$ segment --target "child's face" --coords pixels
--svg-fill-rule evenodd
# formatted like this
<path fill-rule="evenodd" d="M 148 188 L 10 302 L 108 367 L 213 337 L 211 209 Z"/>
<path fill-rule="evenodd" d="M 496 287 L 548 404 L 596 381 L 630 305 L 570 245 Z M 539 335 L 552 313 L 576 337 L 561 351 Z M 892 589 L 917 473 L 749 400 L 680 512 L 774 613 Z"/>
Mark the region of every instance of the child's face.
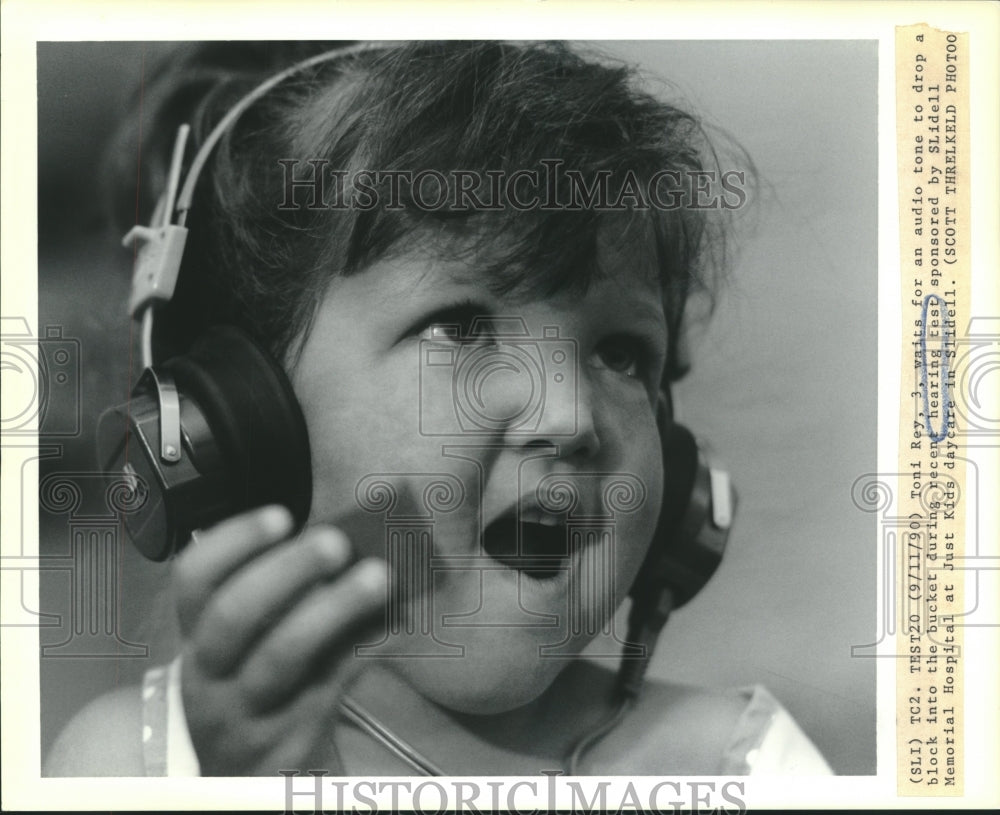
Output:
<path fill-rule="evenodd" d="M 414 559 L 397 570 L 396 580 L 427 587 L 397 603 L 407 607 L 392 639 L 369 653 L 403 655 L 388 662 L 424 695 L 454 710 L 499 712 L 533 700 L 604 625 L 627 594 L 650 541 L 660 507 L 663 467 L 655 409 L 667 340 L 659 286 L 632 266 L 593 282 L 586 294 L 527 300 L 496 296 L 468 265 L 413 253 L 377 262 L 362 274 L 332 280 L 292 376 L 311 438 L 314 493 L 310 522 L 337 523 L 350 534 L 357 554 L 387 556 L 387 535 L 401 534 L 398 550 Z M 528 333 L 518 342 L 442 337 L 442 327 L 484 314 L 522 319 Z M 576 507 L 557 506 L 559 491 L 535 493 L 557 477 L 580 495 Z M 523 555 L 562 555 L 546 570 L 538 562 L 515 568 L 519 520 Z M 399 498 L 391 509 L 379 504 L 378 482 L 388 482 Z M 583 524 L 584 545 L 566 546 L 566 525 Z"/>

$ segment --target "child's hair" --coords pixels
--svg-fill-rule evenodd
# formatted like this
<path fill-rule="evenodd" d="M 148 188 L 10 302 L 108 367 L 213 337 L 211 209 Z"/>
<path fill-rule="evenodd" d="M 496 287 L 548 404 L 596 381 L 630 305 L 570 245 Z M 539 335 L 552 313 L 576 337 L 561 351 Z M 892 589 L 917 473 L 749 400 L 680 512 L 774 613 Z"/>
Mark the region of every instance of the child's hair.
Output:
<path fill-rule="evenodd" d="M 661 280 L 671 353 L 666 376 L 675 379 L 685 367 L 676 354 L 685 301 L 694 291 L 711 293 L 724 249 L 726 222 L 724 209 L 632 207 L 618 213 L 568 205 L 564 191 L 557 207 L 525 210 L 509 203 L 487 211 L 416 207 L 403 186 L 400 208 L 286 207 L 286 173 L 309 177 L 312 160 L 326 160 L 321 170 L 413 170 L 500 172 L 506 179 L 519 170 L 540 170 L 544 160 L 562 161 L 560 170 L 578 171 L 588 185 L 602 173 L 609 174 L 612 197 L 631 174 L 643 185 L 662 170 L 660 188 L 684 187 L 694 171 L 721 171 L 714 147 L 699 119 L 642 91 L 629 67 L 581 54 L 560 43 L 418 42 L 363 51 L 304 71 L 282 82 L 246 111 L 217 147 L 196 189 L 188 226 L 190 231 L 178 290 L 157 330 L 160 350 L 180 350 L 209 324 L 232 323 L 246 330 L 279 358 L 292 360 L 330 277 L 356 273 L 392 253 L 418 247 L 444 256 L 476 259 L 474 268 L 498 290 L 544 294 L 584 288 L 599 270 L 599 247 L 626 252 L 640 242 L 649 247 L 650 265 Z M 141 89 L 141 116 L 119 134 L 114 152 L 129 189 L 119 196 L 127 219 L 147 222 L 165 178 L 176 127 L 184 121 L 193 125 L 189 156 L 233 104 L 266 77 L 306 57 L 333 48 L 335 43 L 255 43 L 205 43 L 181 48 L 153 70 Z M 136 191 L 135 144 L 141 139 L 141 162 Z M 298 189 L 299 203 L 312 192 Z"/>

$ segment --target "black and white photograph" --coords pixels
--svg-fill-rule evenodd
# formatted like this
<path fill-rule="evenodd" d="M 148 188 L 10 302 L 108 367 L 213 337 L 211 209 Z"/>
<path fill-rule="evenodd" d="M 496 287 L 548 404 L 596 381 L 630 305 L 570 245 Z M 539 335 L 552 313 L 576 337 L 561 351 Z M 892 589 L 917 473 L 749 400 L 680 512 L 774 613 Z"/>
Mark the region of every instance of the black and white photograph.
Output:
<path fill-rule="evenodd" d="M 38 638 L 24 680 L 38 689 L 34 765 L 45 779 L 269 779 L 286 793 L 266 806 L 346 808 L 453 808 L 471 788 L 482 806 L 514 807 L 516 790 L 462 779 L 521 778 L 540 799 L 584 810 L 625 805 L 596 779 L 646 779 L 639 809 L 749 806 L 746 783 L 830 787 L 895 777 L 898 756 L 885 752 L 881 641 L 894 630 L 882 587 L 880 417 L 885 409 L 880 244 L 884 43 L 874 37 L 674 37 L 668 24 L 639 38 L 434 36 L 348 39 L 326 24 L 307 38 L 259 28 L 253 37 L 209 34 L 41 38 L 34 44 L 37 139 L 36 312 L 3 305 L 5 491 L 18 491 L 23 543 L 4 538 L 4 637 Z"/>

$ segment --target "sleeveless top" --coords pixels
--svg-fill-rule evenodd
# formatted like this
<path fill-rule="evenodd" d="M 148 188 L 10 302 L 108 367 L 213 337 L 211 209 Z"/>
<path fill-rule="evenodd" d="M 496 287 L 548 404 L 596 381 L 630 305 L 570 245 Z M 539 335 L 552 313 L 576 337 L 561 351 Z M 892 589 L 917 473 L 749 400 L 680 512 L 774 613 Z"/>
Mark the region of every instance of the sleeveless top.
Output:
<path fill-rule="evenodd" d="M 758 685 L 739 690 L 747 702 L 721 758 L 718 775 L 831 775 L 832 771 L 817 749 L 799 727 L 791 716 L 763 686 Z M 200 775 L 197 757 L 186 726 L 180 691 L 180 659 L 168 665 L 151 669 L 145 673 L 142 689 L 143 731 L 142 736 L 146 776 L 192 777 Z"/>

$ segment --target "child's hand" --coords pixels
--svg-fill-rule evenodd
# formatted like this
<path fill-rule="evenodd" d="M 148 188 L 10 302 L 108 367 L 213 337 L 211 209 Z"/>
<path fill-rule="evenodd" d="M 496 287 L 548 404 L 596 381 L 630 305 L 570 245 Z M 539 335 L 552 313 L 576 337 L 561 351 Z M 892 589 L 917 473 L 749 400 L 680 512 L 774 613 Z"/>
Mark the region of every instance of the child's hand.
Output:
<path fill-rule="evenodd" d="M 270 775 L 282 769 L 306 769 L 329 758 L 336 705 L 358 661 L 353 658 L 353 645 L 377 640 L 375 632 L 365 631 L 379 619 L 386 601 L 384 561 L 372 557 L 349 567 L 350 547 L 345 535 L 330 527 L 313 527 L 291 540 L 292 520 L 286 509 L 271 506 L 233 517 L 204 532 L 178 557 L 175 570 L 178 610 L 183 641 L 182 695 L 189 730 L 204 775 Z"/>

